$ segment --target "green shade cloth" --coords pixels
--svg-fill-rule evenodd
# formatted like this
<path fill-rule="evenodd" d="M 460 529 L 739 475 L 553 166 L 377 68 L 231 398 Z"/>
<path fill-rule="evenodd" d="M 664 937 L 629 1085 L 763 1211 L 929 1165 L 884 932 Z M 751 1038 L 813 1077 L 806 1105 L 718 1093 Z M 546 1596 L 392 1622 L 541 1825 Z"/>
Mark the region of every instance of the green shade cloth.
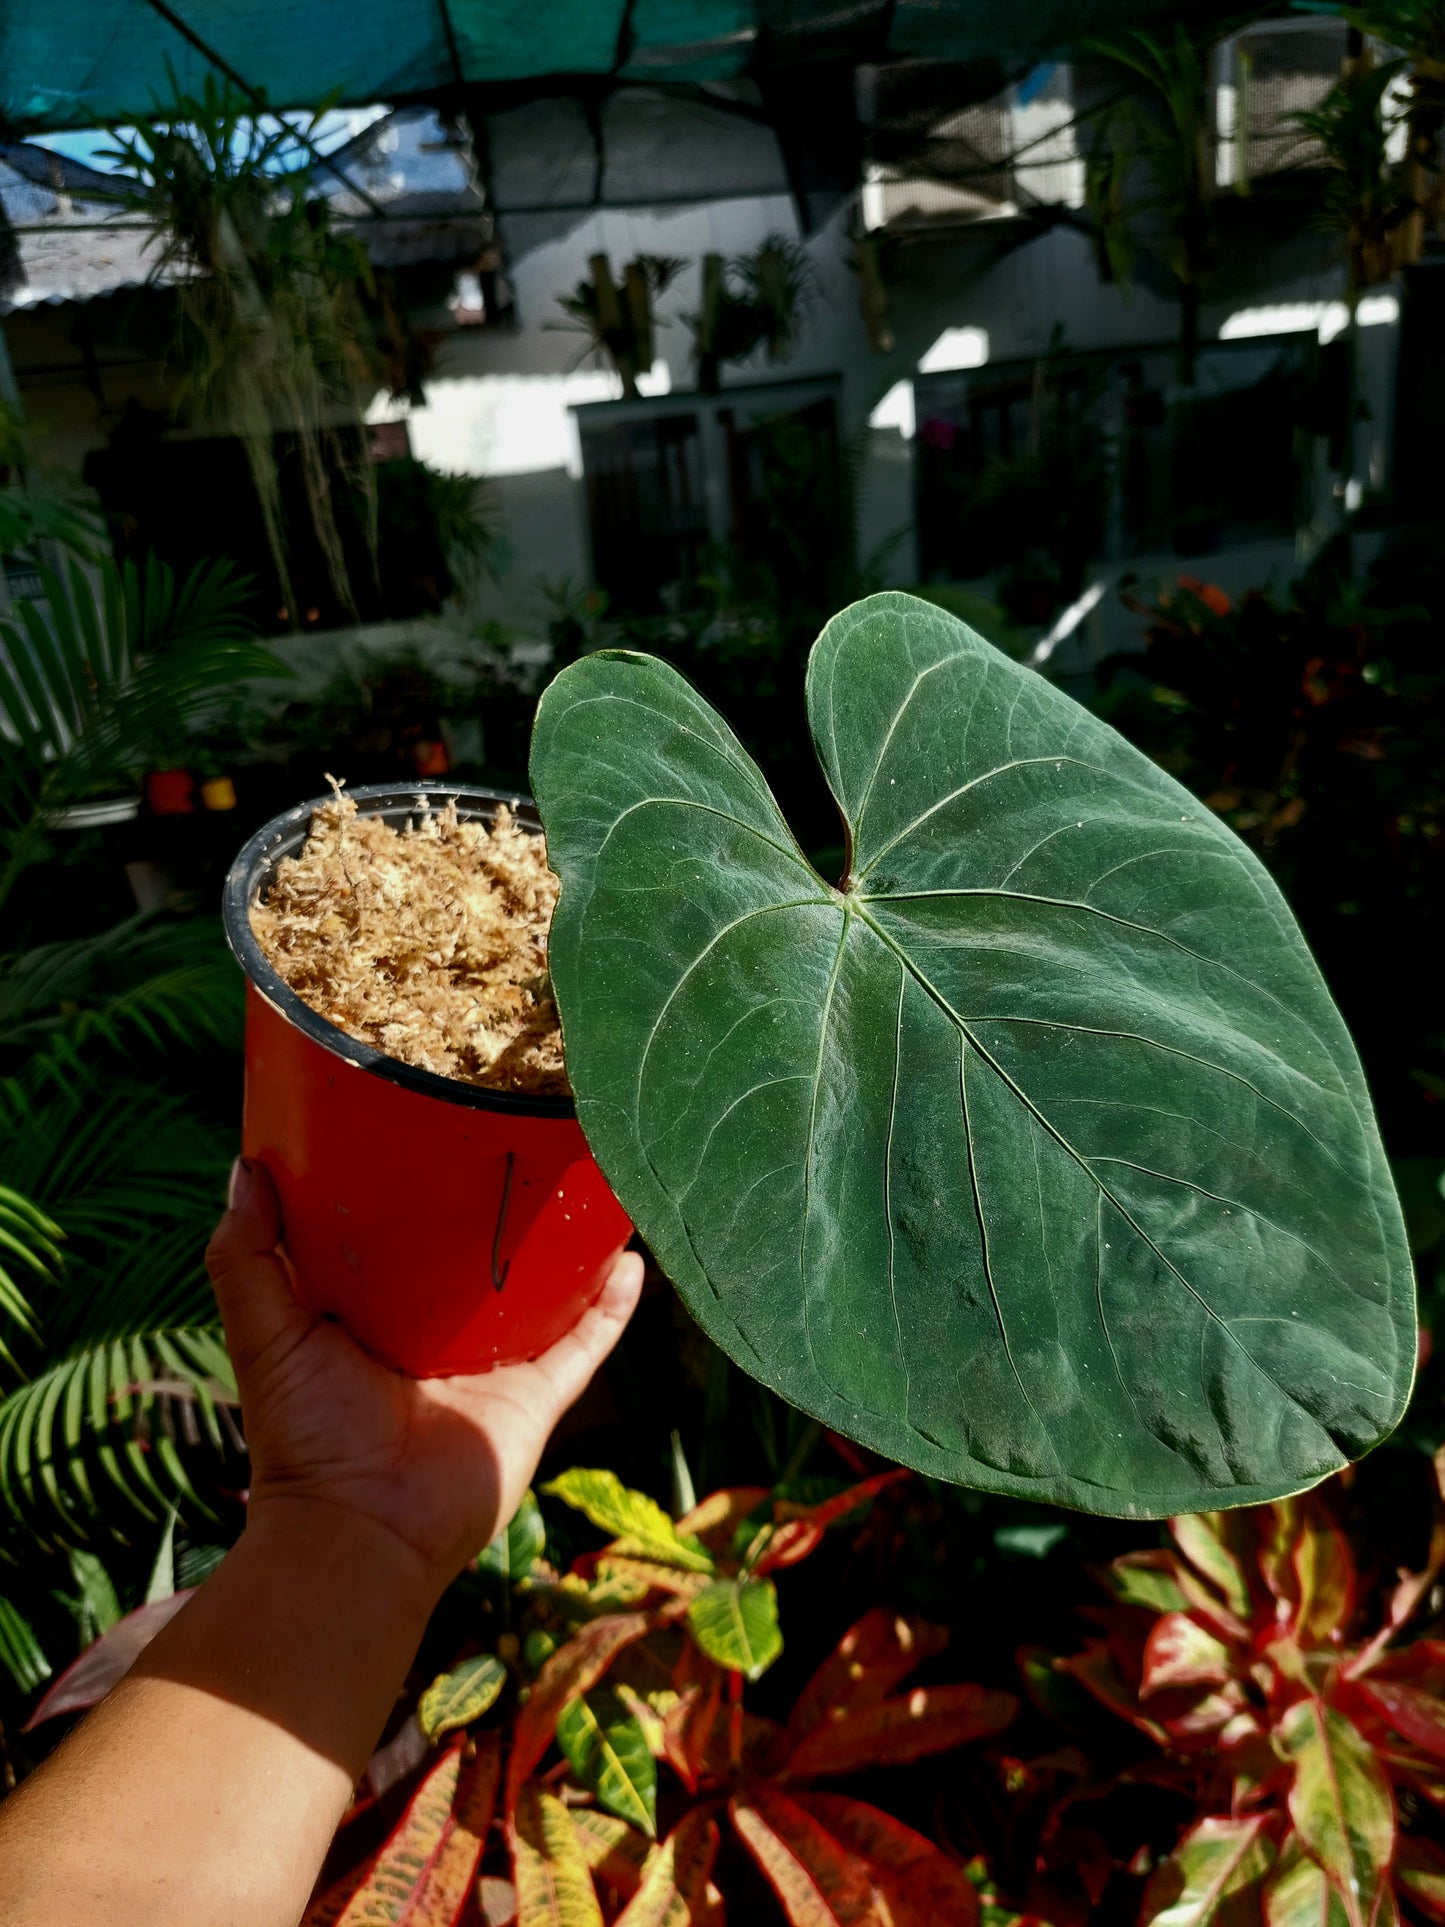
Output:
<path fill-rule="evenodd" d="M 789 0 L 409 0 L 174 0 L 0 0 L 0 112 L 13 132 L 90 127 L 153 111 L 179 88 L 198 91 L 209 69 L 222 65 L 276 107 L 310 106 L 327 98 L 343 106 L 430 96 L 460 85 L 490 87 L 606 77 L 680 85 L 764 74 L 810 62 L 860 62 L 887 59 L 997 60 L 1013 70 L 1097 34 L 1180 16 L 1169 0 L 901 0 L 832 6 Z"/>

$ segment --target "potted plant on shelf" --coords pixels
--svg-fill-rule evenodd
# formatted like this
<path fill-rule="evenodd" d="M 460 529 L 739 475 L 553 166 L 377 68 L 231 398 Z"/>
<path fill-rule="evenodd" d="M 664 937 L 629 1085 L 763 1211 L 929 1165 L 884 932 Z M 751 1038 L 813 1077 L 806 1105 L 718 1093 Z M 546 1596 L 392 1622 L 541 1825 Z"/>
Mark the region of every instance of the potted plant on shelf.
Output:
<path fill-rule="evenodd" d="M 286 674 L 273 653 L 255 639 L 246 608 L 251 585 L 220 560 L 199 564 L 182 580 L 154 557 L 141 566 L 104 559 L 91 571 L 73 554 L 62 569 L 40 569 L 43 596 L 0 616 L 0 726 L 12 744 L 17 814 L 32 837 L 56 828 L 127 822 L 137 815 L 144 781 L 152 807 L 173 805 L 182 787 L 175 765 L 194 754 L 194 730 L 249 681 Z M 169 790 L 146 779 L 170 774 Z"/>

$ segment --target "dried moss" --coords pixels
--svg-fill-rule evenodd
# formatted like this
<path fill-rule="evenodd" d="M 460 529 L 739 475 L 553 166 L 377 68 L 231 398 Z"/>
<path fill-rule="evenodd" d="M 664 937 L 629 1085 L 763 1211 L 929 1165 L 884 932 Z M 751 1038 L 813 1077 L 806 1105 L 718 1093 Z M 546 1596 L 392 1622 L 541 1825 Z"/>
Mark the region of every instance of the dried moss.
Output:
<path fill-rule="evenodd" d="M 459 819 L 454 803 L 399 831 L 376 815 L 365 815 L 338 789 L 336 799 L 314 811 L 305 848 L 280 862 L 266 899 L 252 910 L 252 928 L 269 961 L 292 990 L 322 1016 L 351 1036 L 409 1064 L 469 1083 L 534 1095 L 567 1092 L 558 1021 L 547 974 L 547 938 L 558 889 L 540 834 L 523 829 L 503 805 L 491 825 Z"/>

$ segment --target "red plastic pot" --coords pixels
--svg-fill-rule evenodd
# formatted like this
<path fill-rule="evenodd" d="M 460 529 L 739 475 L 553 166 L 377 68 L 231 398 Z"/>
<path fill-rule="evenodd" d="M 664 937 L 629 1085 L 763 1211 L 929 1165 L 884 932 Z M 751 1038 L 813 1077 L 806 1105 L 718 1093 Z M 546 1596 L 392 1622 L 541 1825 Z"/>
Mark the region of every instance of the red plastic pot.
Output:
<path fill-rule="evenodd" d="M 416 1377 L 452 1375 L 533 1358 L 571 1328 L 600 1290 L 601 1272 L 630 1237 L 631 1226 L 587 1149 L 571 1100 L 484 1090 L 403 1064 L 351 1038 L 305 1005 L 269 965 L 250 927 L 250 907 L 263 895 L 280 859 L 302 847 L 317 799 L 274 819 L 244 847 L 228 875 L 223 903 L 227 937 L 248 978 L 243 1152 L 265 1166 L 278 1188 L 297 1292 L 312 1309 L 337 1316 L 369 1351 Z M 455 799 L 460 815 L 487 819 L 507 800 L 523 823 L 538 824 L 534 805 L 484 790 L 385 786 L 352 790 L 361 810 L 399 826 Z"/>
<path fill-rule="evenodd" d="M 189 770 L 177 768 L 149 772 L 143 781 L 147 807 L 153 815 L 176 815 L 193 813 L 194 778 Z"/>

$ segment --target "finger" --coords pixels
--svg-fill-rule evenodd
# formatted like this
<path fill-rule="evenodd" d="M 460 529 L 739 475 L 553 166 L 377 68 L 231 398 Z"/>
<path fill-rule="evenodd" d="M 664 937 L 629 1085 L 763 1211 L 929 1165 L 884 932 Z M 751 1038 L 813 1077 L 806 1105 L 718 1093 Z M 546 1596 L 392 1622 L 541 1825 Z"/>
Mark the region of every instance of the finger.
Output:
<path fill-rule="evenodd" d="M 642 1256 L 625 1250 L 612 1262 L 603 1290 L 575 1327 L 535 1360 L 535 1365 L 551 1386 L 556 1399 L 552 1423 L 578 1399 L 616 1344 L 631 1317 L 640 1296 L 644 1272 Z"/>
<path fill-rule="evenodd" d="M 295 1297 L 287 1270 L 278 1252 L 281 1235 L 280 1207 L 273 1183 L 262 1165 L 238 1159 L 231 1174 L 229 1205 L 207 1247 L 206 1262 L 220 1310 L 232 1359 L 240 1373 L 279 1342 L 304 1336 L 314 1322 Z"/>

